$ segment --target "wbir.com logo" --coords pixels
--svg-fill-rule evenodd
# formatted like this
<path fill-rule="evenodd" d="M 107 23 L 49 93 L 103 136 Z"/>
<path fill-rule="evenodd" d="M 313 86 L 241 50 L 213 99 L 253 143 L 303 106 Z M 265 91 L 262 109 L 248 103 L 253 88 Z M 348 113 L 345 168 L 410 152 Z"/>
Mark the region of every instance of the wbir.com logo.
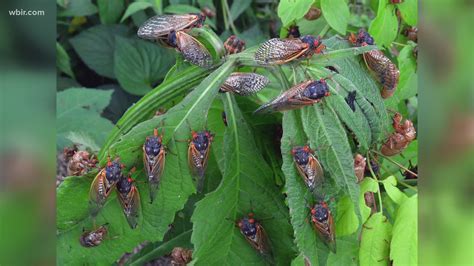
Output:
<path fill-rule="evenodd" d="M 9 10 L 8 12 L 10 16 L 43 16 L 45 15 L 45 11 L 43 10 L 28 10 L 20 9 L 17 9 L 13 10 Z"/>

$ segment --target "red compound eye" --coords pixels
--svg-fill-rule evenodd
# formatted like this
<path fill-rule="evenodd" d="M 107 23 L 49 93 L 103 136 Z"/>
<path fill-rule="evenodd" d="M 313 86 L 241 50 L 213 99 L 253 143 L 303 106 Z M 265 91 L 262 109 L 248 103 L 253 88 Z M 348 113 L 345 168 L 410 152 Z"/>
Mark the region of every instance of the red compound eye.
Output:
<path fill-rule="evenodd" d="M 250 220 L 249 218 L 249 223 L 252 224 L 254 224 L 255 221 L 252 217 Z"/>
<path fill-rule="evenodd" d="M 313 214 L 313 216 L 316 212 L 316 210 L 315 209 L 311 209 L 311 214 Z"/>
<path fill-rule="evenodd" d="M 127 180 L 130 184 L 131 183 L 134 181 L 132 178 L 128 178 Z"/>

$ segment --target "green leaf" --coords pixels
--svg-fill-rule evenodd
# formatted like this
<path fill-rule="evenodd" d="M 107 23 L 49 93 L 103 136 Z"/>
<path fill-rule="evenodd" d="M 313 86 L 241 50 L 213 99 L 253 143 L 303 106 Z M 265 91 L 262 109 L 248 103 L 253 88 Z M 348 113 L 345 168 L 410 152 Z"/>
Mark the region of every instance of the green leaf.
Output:
<path fill-rule="evenodd" d="M 92 0 L 76 0 L 72 1 L 64 1 L 60 6 L 64 7 L 66 9 L 58 11 L 58 16 L 63 17 L 89 16 L 94 14 L 97 13 L 97 7 L 90 1 Z"/>
<path fill-rule="evenodd" d="M 132 2 L 127 8 L 124 15 L 122 17 L 120 21 L 121 22 L 122 22 L 130 16 L 134 14 L 139 11 L 144 10 L 148 8 L 153 6 L 153 4 L 148 2 Z"/>
<path fill-rule="evenodd" d="M 283 26 L 286 26 L 292 23 L 292 22 L 301 18 L 305 15 L 315 0 L 280 0 L 278 7 L 278 15 L 282 21 Z"/>
<path fill-rule="evenodd" d="M 393 265 L 418 265 L 418 208 L 418 196 L 416 194 L 405 201 L 401 204 L 397 212 L 393 228 L 393 235 L 390 246 L 390 257 L 393 261 Z"/>
<path fill-rule="evenodd" d="M 398 26 L 398 22 L 395 10 L 395 6 L 389 3 L 389 1 L 380 1 L 377 16 L 372 22 L 369 28 L 369 32 L 374 39 L 376 44 L 380 46 L 389 47 L 390 45 L 395 39 L 397 35 Z"/>
<path fill-rule="evenodd" d="M 416 0 L 406 0 L 402 3 L 397 5 L 397 7 L 400 11 L 401 15 L 403 19 L 408 25 L 412 26 L 416 26 L 418 22 L 418 1 Z"/>
<path fill-rule="evenodd" d="M 99 10 L 100 19 L 102 24 L 113 24 L 117 22 L 121 16 L 125 7 L 124 4 L 124 0 L 98 0 L 97 2 Z"/>
<path fill-rule="evenodd" d="M 110 121 L 100 116 L 101 112 L 110 102 L 112 91 L 100 90 L 81 88 L 73 88 L 57 93 L 57 144 L 59 148 L 72 144 L 67 139 L 72 132 L 84 135 L 92 139 L 99 145 L 103 144 L 108 133 L 112 129 L 113 125 Z"/>
<path fill-rule="evenodd" d="M 256 148 L 251 131 L 236 104 L 233 95 L 226 94 L 224 103 L 229 125 L 226 130 L 224 140 L 225 169 L 222 182 L 216 190 L 206 195 L 204 199 L 197 203 L 192 219 L 194 225 L 192 239 L 195 248 L 193 259 L 195 265 L 221 265 L 225 264 L 234 265 L 263 264 L 263 257 L 249 245 L 233 222 L 250 212 L 255 212 L 255 219 L 272 218 L 261 222 L 270 240 L 277 263 L 283 265 L 289 264 L 293 255 L 291 248 L 292 237 L 291 228 L 288 222 L 288 214 L 282 196 L 274 186 L 267 186 L 273 182 L 272 172 Z"/>
<path fill-rule="evenodd" d="M 399 205 L 401 205 L 408 197 L 401 191 L 396 187 L 397 181 L 395 177 L 394 176 L 390 176 L 382 181 L 384 187 L 387 193 L 392 200 Z"/>
<path fill-rule="evenodd" d="M 328 23 L 333 29 L 342 34 L 345 35 L 347 27 L 350 17 L 350 13 L 349 8 L 345 0 L 321 0 L 321 7 L 322 13 L 324 17 Z"/>
<path fill-rule="evenodd" d="M 179 14 L 195 13 L 199 13 L 202 11 L 194 6 L 182 4 L 178 4 L 176 5 L 170 5 L 164 8 L 164 13 Z"/>
<path fill-rule="evenodd" d="M 239 1 L 233 1 L 232 5 L 230 8 L 230 16 L 234 22 L 245 10 L 249 8 L 252 2 L 252 0 L 241 0 Z"/>
<path fill-rule="evenodd" d="M 392 226 L 386 217 L 380 212 L 378 212 L 371 216 L 362 228 L 361 239 L 359 254 L 360 265 L 365 266 L 380 265 L 380 266 L 389 264 L 389 252 L 392 230 Z"/>
<path fill-rule="evenodd" d="M 119 83 L 124 90 L 134 95 L 143 95 L 152 90 L 153 86 L 159 79 L 163 79 L 173 63 L 173 55 L 160 46 L 141 40 L 132 40 L 117 36 L 116 39 L 116 46 L 114 58 L 114 71 Z"/>
<path fill-rule="evenodd" d="M 127 27 L 120 25 L 97 25 L 82 32 L 78 35 L 70 39 L 71 44 L 80 57 L 86 65 L 100 75 L 110 78 L 115 78 L 114 71 L 114 60 L 115 40 L 115 36 L 125 36 L 127 31 Z"/>
<path fill-rule="evenodd" d="M 340 237 L 341 236 L 346 236 L 351 234 L 357 231 L 359 224 L 358 218 L 355 214 L 354 205 L 350 198 L 347 196 L 343 196 L 337 200 L 337 214 L 335 218 L 335 222 L 336 236 Z"/>
<path fill-rule="evenodd" d="M 74 78 L 74 74 L 71 67 L 70 60 L 69 56 L 60 43 L 56 42 L 56 65 L 58 68 L 60 70 L 71 77 L 72 78 Z"/>
<path fill-rule="evenodd" d="M 88 215 L 88 207 L 87 203 L 89 195 L 89 189 L 94 173 L 85 177 L 79 177 L 73 176 L 65 178 L 57 190 L 56 197 L 57 206 L 56 207 L 58 211 L 57 213 L 56 220 L 57 229 L 61 232 L 73 227 L 81 221 L 85 217 Z"/>
<path fill-rule="evenodd" d="M 350 236 L 340 237 L 337 238 L 337 249 L 336 253 L 330 253 L 328 257 L 327 264 L 329 266 L 354 266 L 358 265 L 357 261 L 359 246 L 358 240 L 356 234 Z"/>

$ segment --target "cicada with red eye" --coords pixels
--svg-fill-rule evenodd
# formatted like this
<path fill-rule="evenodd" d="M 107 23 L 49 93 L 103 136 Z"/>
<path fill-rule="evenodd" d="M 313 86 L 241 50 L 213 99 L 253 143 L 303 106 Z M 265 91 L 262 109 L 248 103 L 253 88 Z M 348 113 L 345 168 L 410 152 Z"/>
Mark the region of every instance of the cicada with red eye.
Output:
<path fill-rule="evenodd" d="M 291 153 L 297 169 L 299 173 L 303 178 L 305 183 L 309 188 L 312 192 L 316 186 L 322 184 L 324 178 L 324 174 L 323 169 L 321 165 L 314 154 L 314 151 L 307 145 L 304 146 L 299 146 L 292 148 Z"/>
<path fill-rule="evenodd" d="M 166 42 L 167 44 L 176 49 L 183 55 L 184 59 L 192 64 L 205 68 L 208 68 L 212 66 L 213 62 L 211 55 L 205 46 L 195 38 L 188 34 L 183 31 L 171 31 Z"/>
<path fill-rule="evenodd" d="M 270 243 L 269 242 L 268 237 L 263 227 L 260 222 L 254 219 L 254 213 L 249 213 L 248 216 L 241 219 L 237 221 L 236 225 L 240 230 L 241 233 L 245 238 L 249 244 L 261 254 L 266 255 L 270 255 L 271 253 Z"/>
<path fill-rule="evenodd" d="M 284 92 L 279 96 L 270 102 L 259 107 L 254 113 L 261 113 L 279 111 L 283 111 L 301 108 L 305 106 L 311 105 L 319 102 L 325 97 L 330 96 L 329 88 L 324 78 L 319 80 L 309 80 L 302 83 L 296 85 Z"/>
<path fill-rule="evenodd" d="M 106 225 L 108 224 L 101 225 L 98 229 L 90 231 L 84 231 L 79 240 L 80 244 L 84 247 L 94 247 L 99 246 L 108 233 L 108 231 Z"/>
<path fill-rule="evenodd" d="M 336 244 L 334 224 L 333 217 L 329 208 L 326 202 L 322 201 L 316 204 L 311 209 L 311 218 L 313 225 L 315 229 L 319 235 L 324 241 L 328 246 L 331 251 L 335 253 L 336 251 Z"/>
<path fill-rule="evenodd" d="M 118 158 L 112 162 L 109 157 L 108 159 L 106 167 L 101 170 L 96 176 L 91 185 L 89 196 L 89 202 L 92 216 L 95 216 L 103 206 L 113 189 L 117 183 L 122 177 L 122 170 L 125 166 L 120 164 Z"/>
<path fill-rule="evenodd" d="M 206 16 L 198 13 L 194 14 L 185 14 L 165 15 L 161 15 L 155 16 L 149 19 L 142 24 L 139 28 L 137 33 L 138 37 L 149 40 L 159 41 L 163 41 L 166 43 L 169 34 L 174 31 L 175 32 L 187 30 L 197 27 L 201 27 L 204 23 Z"/>
<path fill-rule="evenodd" d="M 143 158 L 145 171 L 148 177 L 149 186 L 150 190 L 150 198 L 151 204 L 156 196 L 156 192 L 159 186 L 161 176 L 163 172 L 165 164 L 165 156 L 166 154 L 164 146 L 162 143 L 163 137 L 158 135 L 158 130 L 154 128 L 154 135 L 147 137 L 145 142 L 143 146 Z"/>
<path fill-rule="evenodd" d="M 117 184 L 117 190 L 119 198 L 120 203 L 122 207 L 123 211 L 129 225 L 132 229 L 136 228 L 138 223 L 140 208 L 140 198 L 139 193 L 137 188 L 134 184 L 135 180 L 131 179 L 131 172 L 128 177 L 122 177 Z"/>
<path fill-rule="evenodd" d="M 383 87 L 381 92 L 382 98 L 388 98 L 392 96 L 395 91 L 399 81 L 400 72 L 396 66 L 382 51 L 378 50 L 372 50 L 364 53 L 363 56 L 364 60 L 368 68 L 374 75 L 377 80 Z M 349 37 L 349 41 L 353 44 L 357 46 L 361 46 L 374 45 L 374 39 L 364 29 L 360 29 L 357 36 L 353 34 Z"/>
<path fill-rule="evenodd" d="M 401 153 L 416 137 L 416 130 L 413 124 L 410 120 L 405 120 L 402 124 L 402 116 L 397 112 L 393 118 L 393 127 L 396 131 L 390 135 L 382 147 L 381 151 L 383 155 L 388 156 L 392 156 Z"/>
<path fill-rule="evenodd" d="M 258 92 L 262 89 L 269 83 L 269 79 L 264 76 L 254 73 L 249 73 L 235 72 L 230 75 L 222 85 L 219 92 L 230 92 L 238 94 L 242 96 L 247 96 Z"/>
<path fill-rule="evenodd" d="M 213 140 L 213 134 L 209 131 L 206 130 L 198 132 L 192 131 L 192 138 L 189 143 L 188 152 L 188 163 L 193 174 L 197 175 L 199 179 L 197 187 L 198 191 L 202 191 L 205 170 L 206 170 L 208 159 L 210 152 L 211 144 Z"/>
<path fill-rule="evenodd" d="M 316 38 L 310 35 L 307 35 L 297 39 L 284 39 L 274 38 L 267 41 L 262 44 L 255 53 L 255 59 L 259 64 L 266 65 L 275 65 L 284 64 L 294 60 L 300 59 L 309 58 L 314 54 L 318 54 L 322 52 L 325 47 L 322 43 L 319 37 Z"/>
<path fill-rule="evenodd" d="M 244 41 L 240 39 L 236 36 L 235 35 L 231 35 L 224 43 L 225 51 L 226 49 L 227 54 L 234 54 L 242 52 L 245 48 L 245 41 Z"/>

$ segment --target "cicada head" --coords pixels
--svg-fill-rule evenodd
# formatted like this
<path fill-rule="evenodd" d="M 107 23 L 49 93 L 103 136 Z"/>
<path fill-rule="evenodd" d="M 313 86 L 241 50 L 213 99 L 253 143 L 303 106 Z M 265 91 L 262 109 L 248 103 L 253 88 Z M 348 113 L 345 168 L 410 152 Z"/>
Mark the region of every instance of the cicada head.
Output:
<path fill-rule="evenodd" d="M 375 43 L 373 37 L 364 29 L 360 29 L 357 35 L 356 35 L 352 33 L 351 34 L 349 38 L 349 43 L 350 41 L 353 45 L 358 46 L 374 45 Z"/>
<path fill-rule="evenodd" d="M 197 17 L 197 19 L 194 25 L 194 27 L 201 27 L 203 26 L 206 19 L 206 15 L 203 13 L 195 13 L 195 14 Z"/>
<path fill-rule="evenodd" d="M 306 165 L 309 161 L 312 151 L 308 146 L 302 146 L 304 147 L 298 146 L 300 147 L 296 147 L 292 148 L 292 153 L 294 161 L 299 165 Z"/>
<path fill-rule="evenodd" d="M 79 240 L 81 245 L 84 247 L 95 247 L 101 244 L 101 243 L 107 234 L 107 229 L 106 224 L 101 226 L 97 229 L 92 231 L 87 231 L 82 234 Z"/>
<path fill-rule="evenodd" d="M 322 50 L 326 47 L 322 43 L 319 36 L 316 38 L 310 35 L 306 35 L 300 38 L 302 42 L 307 44 L 309 47 L 309 48 L 306 55 L 304 56 L 310 56 L 314 53 L 318 54 L 322 52 Z"/>
<path fill-rule="evenodd" d="M 240 39 L 236 36 L 235 35 L 231 35 L 224 43 L 224 46 L 227 52 L 227 54 L 234 54 L 242 52 L 245 48 L 245 41 L 244 41 Z"/>
<path fill-rule="evenodd" d="M 162 143 L 162 137 L 158 135 L 158 133 L 157 129 L 154 129 L 154 135 L 150 137 L 147 137 L 144 146 L 145 152 L 148 156 L 153 157 L 154 157 L 158 156 L 162 149 L 163 148 Z"/>
<path fill-rule="evenodd" d="M 323 79 L 316 81 L 312 82 L 304 89 L 303 93 L 302 93 L 304 97 L 314 100 L 318 100 L 330 95 L 329 88 L 325 80 Z"/>
<path fill-rule="evenodd" d="M 313 153 L 315 152 L 309 148 L 308 144 L 302 147 L 300 146 L 292 148 L 292 152 L 293 158 L 296 164 L 297 170 L 304 180 L 304 181 L 311 191 L 315 189 L 316 186 L 322 183 L 324 176 L 323 168 Z"/>
<path fill-rule="evenodd" d="M 287 38 L 300 38 L 301 34 L 300 35 L 299 27 L 296 25 L 291 25 L 288 29 L 288 30 Z"/>
<path fill-rule="evenodd" d="M 122 168 L 124 168 L 124 166 L 119 163 L 118 159 L 116 159 L 116 160 L 112 162 L 109 160 L 105 169 L 105 175 L 107 179 L 110 184 L 114 184 L 117 183 L 122 176 Z"/>
<path fill-rule="evenodd" d="M 207 151 L 213 138 L 213 136 L 209 131 L 205 130 L 204 131 L 196 132 L 192 132 L 192 142 L 197 150 L 201 152 Z"/>
<path fill-rule="evenodd" d="M 333 218 L 328 206 L 326 202 L 322 201 L 322 202 L 315 204 L 313 208 L 311 208 L 311 219 L 315 228 L 317 232 L 328 246 L 332 252 L 336 252 L 335 234 Z"/>

